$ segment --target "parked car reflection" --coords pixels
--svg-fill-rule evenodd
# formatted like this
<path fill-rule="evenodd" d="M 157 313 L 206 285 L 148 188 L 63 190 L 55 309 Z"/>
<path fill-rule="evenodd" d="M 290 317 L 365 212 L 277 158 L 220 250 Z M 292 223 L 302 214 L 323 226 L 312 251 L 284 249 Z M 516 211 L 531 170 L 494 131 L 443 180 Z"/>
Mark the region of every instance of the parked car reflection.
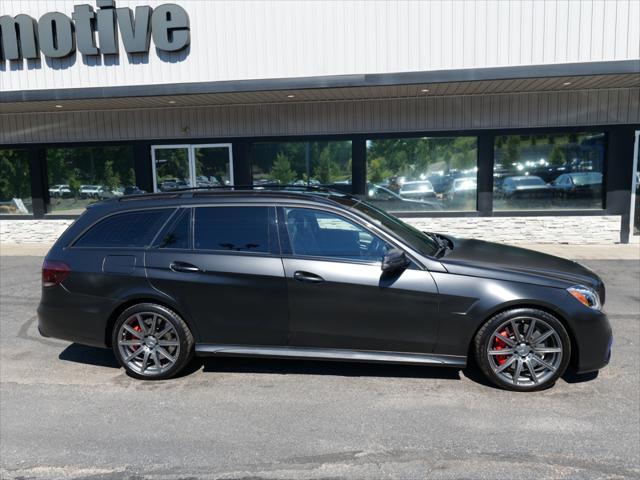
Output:
<path fill-rule="evenodd" d="M 537 176 L 516 176 L 506 177 L 499 188 L 499 194 L 506 199 L 533 198 L 549 199 L 553 197 L 553 188 L 549 185 L 541 178 Z"/>
<path fill-rule="evenodd" d="M 600 197 L 602 193 L 602 187 L 603 177 L 602 173 L 596 172 L 575 172 L 560 175 L 551 184 L 557 196 L 564 198 L 597 197 Z"/>
<path fill-rule="evenodd" d="M 406 181 L 400 186 L 399 195 L 406 199 L 418 199 L 435 198 L 435 191 L 433 186 L 429 180 L 417 180 L 415 181 Z"/>
<path fill-rule="evenodd" d="M 366 200 L 380 208 L 389 211 L 435 211 L 442 210 L 442 206 L 437 201 L 422 200 L 406 198 L 385 187 L 374 184 L 367 184 Z"/>

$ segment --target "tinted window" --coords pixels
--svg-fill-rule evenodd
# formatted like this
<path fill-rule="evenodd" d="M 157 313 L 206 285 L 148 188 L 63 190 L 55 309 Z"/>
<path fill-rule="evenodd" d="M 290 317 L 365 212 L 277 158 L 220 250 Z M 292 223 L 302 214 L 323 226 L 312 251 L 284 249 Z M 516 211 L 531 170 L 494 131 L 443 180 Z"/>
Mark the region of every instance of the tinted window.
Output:
<path fill-rule="evenodd" d="M 76 246 L 91 247 L 143 247 L 149 245 L 159 230 L 172 213 L 173 209 L 156 209 L 116 214 L 108 217 L 96 224 L 75 243 Z"/>
<path fill-rule="evenodd" d="M 494 197 L 493 204 L 495 210 L 595 209 L 603 208 L 603 174 L 605 159 L 605 133 L 554 133 L 538 135 L 515 135 L 497 136 L 494 145 Z"/>
<path fill-rule="evenodd" d="M 445 211 L 476 210 L 477 184 L 477 137 L 424 137 L 422 138 L 375 138 L 367 140 L 366 145 L 367 200 L 385 211 Z M 381 194 L 376 187 L 383 187 L 394 195 Z M 464 182 L 454 183 L 459 179 L 464 179 Z"/>
<path fill-rule="evenodd" d="M 295 209 L 285 209 L 285 218 L 291 246 L 294 254 L 356 260 L 381 260 L 389 248 L 388 244 L 356 224 L 340 216 L 330 213 L 317 210 L 293 208 Z"/>
<path fill-rule="evenodd" d="M 302 186 L 307 185 L 314 186 L 338 183 L 344 186 L 351 192 L 351 160 L 352 150 L 351 141 L 324 141 L 320 142 L 258 142 L 250 145 L 250 159 L 252 167 L 253 184 L 257 186 L 292 185 Z"/>
<path fill-rule="evenodd" d="M 187 249 L 189 248 L 189 243 L 191 220 L 190 210 L 182 212 L 180 217 L 177 221 L 164 236 L 160 244 L 160 248 Z"/>
<path fill-rule="evenodd" d="M 20 214 L 24 215 L 32 213 L 32 206 L 31 189 L 29 175 L 29 166 L 27 150 L 5 149 L 0 149 L 0 214 Z"/>
<path fill-rule="evenodd" d="M 195 248 L 199 249 L 250 252 L 269 252 L 269 209 L 265 207 L 202 207 L 196 209 L 195 224 Z"/>
<path fill-rule="evenodd" d="M 116 198 L 131 193 L 142 193 L 137 187 L 134 166 L 134 151 L 131 145 L 113 145 L 109 146 L 60 148 L 47 148 L 46 153 L 48 180 L 49 203 L 47 211 L 51 213 L 68 214 L 79 214 L 83 212 L 87 205 L 102 200 Z"/>

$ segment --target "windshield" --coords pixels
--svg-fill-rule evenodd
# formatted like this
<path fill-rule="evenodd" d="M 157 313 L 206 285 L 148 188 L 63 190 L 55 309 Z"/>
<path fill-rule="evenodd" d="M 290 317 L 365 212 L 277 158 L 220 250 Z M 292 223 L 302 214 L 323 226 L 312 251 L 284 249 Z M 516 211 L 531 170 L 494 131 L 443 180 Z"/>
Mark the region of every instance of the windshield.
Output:
<path fill-rule="evenodd" d="M 365 214 L 376 223 L 391 231 L 399 237 L 408 245 L 415 250 L 423 255 L 429 256 L 433 256 L 439 248 L 438 244 L 434 239 L 410 225 L 403 222 L 399 219 L 374 206 L 363 201 L 360 201 L 350 206 Z"/>

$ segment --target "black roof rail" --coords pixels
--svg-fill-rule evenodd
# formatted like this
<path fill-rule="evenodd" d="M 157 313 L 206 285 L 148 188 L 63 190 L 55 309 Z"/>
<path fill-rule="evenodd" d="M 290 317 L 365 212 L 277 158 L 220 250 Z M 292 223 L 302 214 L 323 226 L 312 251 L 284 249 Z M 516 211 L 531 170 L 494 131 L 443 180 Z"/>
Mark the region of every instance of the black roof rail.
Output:
<path fill-rule="evenodd" d="M 352 194 L 338 189 L 323 186 L 301 185 L 286 184 L 282 185 L 230 185 L 218 186 L 196 187 L 182 187 L 162 192 L 136 194 L 118 197 L 117 201 L 129 201 L 149 199 L 159 199 L 176 198 L 186 193 L 215 193 L 250 191 L 259 192 L 275 192 L 279 191 L 295 193 L 307 192 L 312 193 L 320 193 L 338 195 L 349 198 L 358 198 Z"/>

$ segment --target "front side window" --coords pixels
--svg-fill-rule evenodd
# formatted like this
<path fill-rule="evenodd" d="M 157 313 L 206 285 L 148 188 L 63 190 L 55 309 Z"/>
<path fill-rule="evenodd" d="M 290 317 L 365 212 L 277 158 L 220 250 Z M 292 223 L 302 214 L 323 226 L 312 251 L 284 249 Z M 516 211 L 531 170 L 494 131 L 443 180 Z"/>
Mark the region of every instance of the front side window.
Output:
<path fill-rule="evenodd" d="M 563 134 L 528 135 L 509 135 L 496 137 L 494 152 L 494 197 L 493 202 L 495 210 L 594 209 L 603 208 L 603 179 L 605 147 L 605 137 L 603 133 L 569 133 Z"/>
<path fill-rule="evenodd" d="M 154 209 L 150 210 L 114 214 L 100 221 L 92 227 L 76 241 L 75 246 L 84 247 L 127 248 L 141 248 L 150 245 L 156 235 L 172 213 L 174 209 Z"/>
<path fill-rule="evenodd" d="M 391 246 L 362 227 L 336 214 L 312 209 L 290 208 L 285 210 L 285 220 L 291 248 L 294 255 L 324 257 L 348 260 L 381 261 L 384 256 Z"/>
<path fill-rule="evenodd" d="M 271 251 L 270 226 L 270 216 L 268 207 L 200 207 L 195 210 L 194 240 L 196 249 L 239 252 L 267 253 Z"/>

